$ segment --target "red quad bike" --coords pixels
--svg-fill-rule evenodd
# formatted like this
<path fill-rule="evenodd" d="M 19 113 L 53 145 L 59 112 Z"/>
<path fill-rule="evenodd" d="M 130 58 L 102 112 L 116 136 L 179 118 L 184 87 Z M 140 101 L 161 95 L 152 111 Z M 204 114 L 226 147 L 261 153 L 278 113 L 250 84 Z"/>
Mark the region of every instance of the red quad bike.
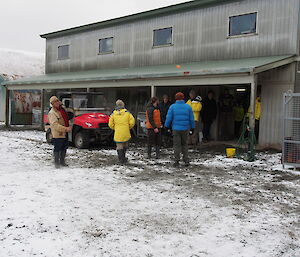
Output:
<path fill-rule="evenodd" d="M 109 117 L 108 113 L 110 113 L 108 108 L 104 107 L 106 105 L 106 101 L 102 93 L 73 92 L 71 93 L 63 93 L 58 96 L 61 101 L 64 105 L 70 119 L 70 123 L 73 127 L 71 132 L 68 135 L 69 141 L 73 143 L 76 147 L 81 149 L 89 147 L 91 143 L 113 144 L 113 131 L 108 127 Z M 44 115 L 44 121 L 46 133 L 46 139 L 48 143 L 52 143 L 52 137 L 50 125 L 48 119 L 48 115 Z"/>

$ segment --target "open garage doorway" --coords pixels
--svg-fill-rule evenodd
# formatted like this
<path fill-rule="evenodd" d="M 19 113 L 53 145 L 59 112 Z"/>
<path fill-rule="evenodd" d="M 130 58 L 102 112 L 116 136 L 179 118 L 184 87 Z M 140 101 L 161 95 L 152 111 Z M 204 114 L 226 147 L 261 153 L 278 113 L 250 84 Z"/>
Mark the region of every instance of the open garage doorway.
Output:
<path fill-rule="evenodd" d="M 201 96 L 202 110 L 200 114 L 200 130 L 202 133 L 204 125 L 203 118 L 204 109 L 206 108 L 205 103 L 207 100 L 209 91 L 213 93 L 213 98 L 215 101 L 217 110 L 217 114 L 212 123 L 209 130 L 210 140 L 215 141 L 231 141 L 236 142 L 240 136 L 243 120 L 248 111 L 250 103 L 250 85 L 244 84 L 239 85 L 230 85 L 196 86 L 178 86 L 174 87 L 170 86 L 158 87 L 156 89 L 156 94 L 161 101 L 164 95 L 168 95 L 172 103 L 176 102 L 174 98 L 177 92 L 184 92 L 186 102 L 189 98 L 189 91 L 194 90 L 197 96 Z"/>

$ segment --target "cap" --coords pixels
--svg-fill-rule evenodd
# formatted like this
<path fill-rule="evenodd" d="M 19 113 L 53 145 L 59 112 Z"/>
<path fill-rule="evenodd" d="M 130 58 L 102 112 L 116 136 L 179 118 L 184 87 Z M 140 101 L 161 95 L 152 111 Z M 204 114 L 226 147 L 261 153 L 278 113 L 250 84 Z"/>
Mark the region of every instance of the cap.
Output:
<path fill-rule="evenodd" d="M 52 96 L 49 101 L 50 101 L 50 104 L 52 104 L 60 100 L 55 96 Z"/>

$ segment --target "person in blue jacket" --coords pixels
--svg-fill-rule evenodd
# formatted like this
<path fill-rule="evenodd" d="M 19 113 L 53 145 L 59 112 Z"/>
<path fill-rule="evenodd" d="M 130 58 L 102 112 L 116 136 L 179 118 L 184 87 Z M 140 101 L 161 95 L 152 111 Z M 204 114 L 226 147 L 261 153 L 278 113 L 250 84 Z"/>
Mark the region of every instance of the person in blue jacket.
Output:
<path fill-rule="evenodd" d="M 185 162 L 185 166 L 189 166 L 188 149 L 188 135 L 193 134 L 195 126 L 194 116 L 192 109 L 189 105 L 185 103 L 184 98 L 184 93 L 178 92 L 175 96 L 176 102 L 169 108 L 166 119 L 165 126 L 167 128 L 172 128 L 173 132 L 173 145 L 175 160 L 174 167 L 179 166 L 180 156 L 181 151 L 183 155 L 183 161 Z"/>

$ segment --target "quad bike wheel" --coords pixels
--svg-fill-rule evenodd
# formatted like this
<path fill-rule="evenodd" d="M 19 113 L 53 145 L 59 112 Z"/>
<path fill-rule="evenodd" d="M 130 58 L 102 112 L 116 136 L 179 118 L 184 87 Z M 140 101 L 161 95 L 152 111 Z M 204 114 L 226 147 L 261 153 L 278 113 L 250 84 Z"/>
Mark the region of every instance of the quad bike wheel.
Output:
<path fill-rule="evenodd" d="M 74 140 L 74 144 L 76 147 L 77 148 L 81 149 L 88 148 L 90 144 L 90 138 L 88 134 L 83 132 L 78 132 L 75 136 Z"/>

